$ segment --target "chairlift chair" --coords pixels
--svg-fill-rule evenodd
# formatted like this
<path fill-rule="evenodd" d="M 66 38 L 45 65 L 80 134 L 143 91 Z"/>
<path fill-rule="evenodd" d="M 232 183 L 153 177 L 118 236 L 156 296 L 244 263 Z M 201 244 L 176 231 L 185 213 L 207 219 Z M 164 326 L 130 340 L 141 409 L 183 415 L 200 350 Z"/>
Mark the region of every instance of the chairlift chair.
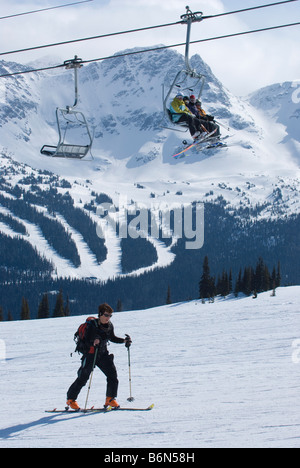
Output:
<path fill-rule="evenodd" d="M 172 128 L 163 126 L 165 128 L 181 132 L 188 132 L 188 126 L 186 122 L 173 122 L 171 113 L 169 107 L 171 100 L 170 98 L 174 92 L 178 93 L 179 91 L 183 93 L 186 92 L 197 94 L 198 99 L 200 100 L 205 82 L 205 76 L 199 73 L 195 70 L 191 68 L 189 60 L 189 51 L 191 27 L 193 22 L 198 22 L 202 21 L 203 13 L 201 12 L 192 13 L 188 6 L 186 7 L 187 13 L 181 16 L 181 24 L 187 24 L 187 30 L 185 54 L 185 69 L 179 71 L 176 75 L 167 93 L 165 93 L 165 87 L 163 84 L 163 110 L 165 115 L 173 126 Z M 186 129 L 183 130 L 179 130 L 178 126 Z"/>
<path fill-rule="evenodd" d="M 91 149 L 93 139 L 90 132 L 88 124 L 84 115 L 81 111 L 74 110 L 78 103 L 78 69 L 82 67 L 82 60 L 75 55 L 74 59 L 68 60 L 64 62 L 65 69 L 74 69 L 75 95 L 75 100 L 73 106 L 66 106 L 66 108 L 56 108 L 56 119 L 59 136 L 59 140 L 57 146 L 49 145 L 44 145 L 39 152 L 44 155 L 54 157 L 74 159 L 81 159 L 85 157 Z M 71 143 L 66 143 L 66 135 L 71 127 L 76 130 L 78 127 L 83 128 L 87 141 L 86 145 Z M 92 158 L 93 158 L 92 154 L 90 153 Z"/>

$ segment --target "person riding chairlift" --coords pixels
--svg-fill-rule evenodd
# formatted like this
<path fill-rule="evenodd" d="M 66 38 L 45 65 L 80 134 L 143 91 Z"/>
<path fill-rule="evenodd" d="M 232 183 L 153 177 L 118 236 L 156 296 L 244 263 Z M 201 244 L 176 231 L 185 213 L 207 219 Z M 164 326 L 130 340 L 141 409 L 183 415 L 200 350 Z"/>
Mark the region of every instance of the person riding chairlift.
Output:
<path fill-rule="evenodd" d="M 196 139 L 200 136 L 203 131 L 200 120 L 196 118 L 184 103 L 184 97 L 182 93 L 178 93 L 171 103 L 170 107 L 171 117 L 173 122 L 176 123 L 186 122 L 188 124 L 191 136 Z"/>
<path fill-rule="evenodd" d="M 193 95 L 191 95 L 189 99 L 188 109 L 201 121 L 201 123 L 207 130 L 210 133 L 215 130 L 216 130 L 215 134 L 212 136 L 216 137 L 220 136 L 220 127 L 216 124 L 214 120 L 214 116 L 208 115 L 203 109 L 200 101 L 195 99 L 197 98 Z"/>

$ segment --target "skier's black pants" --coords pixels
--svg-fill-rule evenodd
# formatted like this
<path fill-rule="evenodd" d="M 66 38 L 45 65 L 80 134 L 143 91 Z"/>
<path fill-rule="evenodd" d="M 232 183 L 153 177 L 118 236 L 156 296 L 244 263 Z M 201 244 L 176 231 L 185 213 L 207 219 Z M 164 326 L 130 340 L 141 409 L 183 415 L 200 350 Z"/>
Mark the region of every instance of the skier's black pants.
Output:
<path fill-rule="evenodd" d="M 184 114 L 180 114 L 180 118 L 179 118 L 178 122 L 187 122 L 187 124 L 188 124 L 191 136 L 193 136 L 196 132 L 197 131 L 203 132 L 203 130 L 201 127 L 200 121 L 195 117 L 189 114 L 183 113 Z"/>
<path fill-rule="evenodd" d="M 118 384 L 117 371 L 113 361 L 115 355 L 106 353 L 97 356 L 95 367 L 97 366 L 105 375 L 107 378 L 107 384 L 106 395 L 113 398 L 117 398 Z M 70 387 L 67 393 L 67 399 L 76 400 L 81 390 L 86 384 L 89 379 L 91 373 L 93 369 L 94 354 L 86 354 L 81 358 L 82 362 L 81 366 L 78 371 L 78 377 Z"/>
<path fill-rule="evenodd" d="M 214 122 L 202 119 L 199 119 L 200 123 L 204 126 L 209 133 L 214 132 L 212 131 L 216 130 L 216 132 L 213 136 L 215 137 L 220 136 L 220 127 L 215 123 Z"/>

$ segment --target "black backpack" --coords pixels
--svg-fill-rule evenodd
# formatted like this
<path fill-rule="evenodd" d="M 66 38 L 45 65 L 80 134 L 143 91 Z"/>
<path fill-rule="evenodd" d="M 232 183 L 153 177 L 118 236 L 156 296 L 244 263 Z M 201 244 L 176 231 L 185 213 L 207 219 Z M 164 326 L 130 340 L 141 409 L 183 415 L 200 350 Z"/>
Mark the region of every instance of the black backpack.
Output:
<path fill-rule="evenodd" d="M 90 346 L 86 341 L 86 332 L 88 324 L 92 321 L 97 322 L 97 318 L 93 317 L 88 317 L 85 322 L 80 325 L 78 329 L 74 335 L 74 340 L 76 344 L 75 352 L 77 352 L 83 354 L 88 351 Z"/>

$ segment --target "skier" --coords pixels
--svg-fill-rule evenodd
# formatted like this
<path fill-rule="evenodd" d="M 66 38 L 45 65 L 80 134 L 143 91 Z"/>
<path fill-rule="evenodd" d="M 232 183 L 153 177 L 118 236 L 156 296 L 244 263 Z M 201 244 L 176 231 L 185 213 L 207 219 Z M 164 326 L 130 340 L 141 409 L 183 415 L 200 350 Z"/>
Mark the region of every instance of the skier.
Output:
<path fill-rule="evenodd" d="M 118 387 L 118 382 L 117 371 L 113 361 L 114 355 L 108 353 L 107 346 L 108 341 L 121 344 L 125 342 L 125 346 L 129 348 L 132 342 L 130 336 L 126 334 L 126 338 L 120 338 L 115 335 L 113 325 L 110 320 L 114 311 L 108 304 L 104 303 L 99 306 L 98 311 L 98 319 L 89 321 L 86 329 L 85 338 L 86 349 L 81 359 L 82 363 L 78 371 L 78 377 L 70 387 L 67 393 L 67 405 L 75 410 L 79 410 L 80 408 L 76 400 L 83 386 L 86 384 L 93 369 L 95 354 L 97 348 L 97 355 L 95 365 L 107 376 L 107 385 L 105 407 L 109 406 L 118 408 L 119 406 L 116 400 Z"/>
<path fill-rule="evenodd" d="M 184 97 L 182 93 L 178 93 L 171 103 L 170 108 L 171 115 L 173 123 L 187 122 L 191 135 L 195 139 L 197 139 L 203 131 L 200 121 L 194 116 L 186 106 L 183 100 Z"/>
<path fill-rule="evenodd" d="M 188 107 L 189 101 L 189 97 L 188 96 L 184 96 L 183 99 L 183 101 L 186 106 L 187 107 Z"/>
<path fill-rule="evenodd" d="M 220 136 L 220 127 L 216 124 L 214 120 L 214 116 L 209 115 L 203 110 L 202 105 L 200 101 L 196 99 L 194 95 L 190 95 L 190 102 L 189 107 L 190 111 L 196 115 L 200 120 L 202 125 L 206 128 L 209 133 L 215 130 L 216 130 L 215 134 L 212 136 L 216 137 Z"/>
<path fill-rule="evenodd" d="M 188 102 L 187 106 L 191 113 L 195 115 L 198 119 L 201 119 L 201 117 L 197 107 L 196 106 L 196 99 L 194 95 L 192 95 L 188 98 Z"/>

